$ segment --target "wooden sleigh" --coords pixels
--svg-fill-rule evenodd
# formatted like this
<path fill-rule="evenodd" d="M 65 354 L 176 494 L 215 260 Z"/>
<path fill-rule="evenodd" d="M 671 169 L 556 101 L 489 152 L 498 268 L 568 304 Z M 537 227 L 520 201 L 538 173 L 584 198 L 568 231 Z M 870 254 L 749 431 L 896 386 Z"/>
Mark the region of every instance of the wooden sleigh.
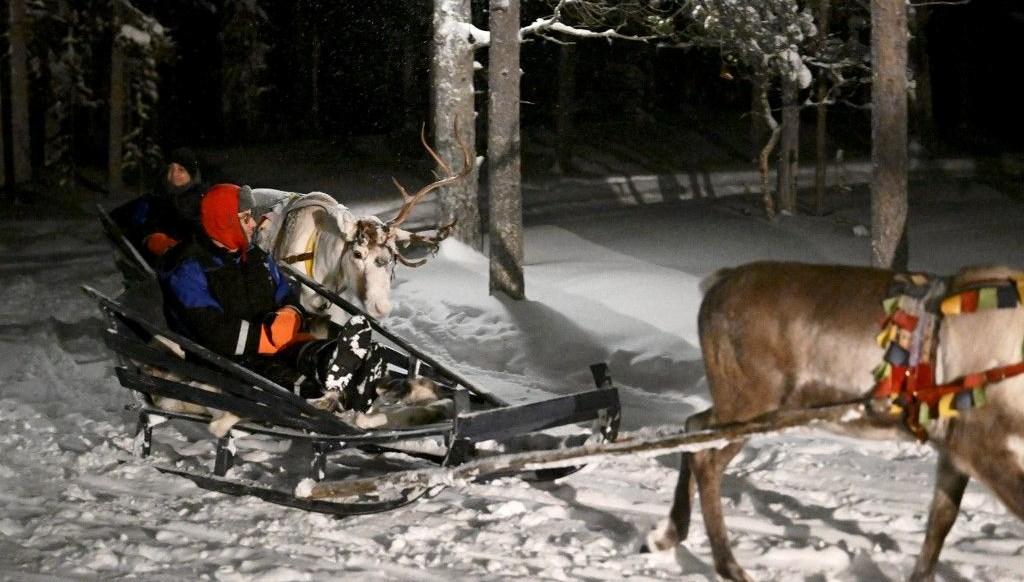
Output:
<path fill-rule="evenodd" d="M 507 452 L 501 444 L 560 446 L 616 440 L 621 405 L 605 364 L 591 366 L 596 388 L 563 396 L 545 397 L 513 405 L 477 386 L 368 316 L 392 377 L 426 377 L 435 381 L 452 401 L 455 414 L 427 425 L 364 429 L 338 414 L 321 409 L 277 383 L 170 330 L 163 315 L 161 286 L 154 272 L 101 207 L 99 215 L 124 283 L 124 290 L 114 298 L 86 285 L 82 290 L 94 299 L 107 320 L 105 343 L 116 356 L 115 373 L 121 385 L 131 391 L 137 424 L 134 452 L 161 471 L 185 477 L 205 488 L 235 495 L 250 495 L 278 504 L 338 515 L 366 514 L 394 509 L 440 490 L 444 485 L 433 484 L 396 488 L 379 488 L 329 500 L 311 499 L 295 492 L 319 481 L 367 480 L 375 476 L 427 466 L 454 467 L 488 454 Z M 219 438 L 202 428 L 213 420 L 212 415 L 169 410 L 156 404 L 163 397 L 244 418 Z M 362 310 L 287 266 L 284 271 L 353 316 Z M 513 472 L 548 481 L 574 472 L 579 466 Z M 170 444 L 160 440 L 157 429 L 171 436 Z"/>

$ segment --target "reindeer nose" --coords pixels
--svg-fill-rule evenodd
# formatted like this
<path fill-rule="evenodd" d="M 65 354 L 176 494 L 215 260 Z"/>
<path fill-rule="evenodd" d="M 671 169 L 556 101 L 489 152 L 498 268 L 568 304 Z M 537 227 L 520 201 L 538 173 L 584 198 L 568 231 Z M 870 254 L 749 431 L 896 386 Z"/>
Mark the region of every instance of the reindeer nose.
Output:
<path fill-rule="evenodd" d="M 388 315 L 391 309 L 391 305 L 389 301 L 385 300 L 379 300 L 377 301 L 372 301 L 366 304 L 367 311 L 374 317 L 383 317 Z"/>

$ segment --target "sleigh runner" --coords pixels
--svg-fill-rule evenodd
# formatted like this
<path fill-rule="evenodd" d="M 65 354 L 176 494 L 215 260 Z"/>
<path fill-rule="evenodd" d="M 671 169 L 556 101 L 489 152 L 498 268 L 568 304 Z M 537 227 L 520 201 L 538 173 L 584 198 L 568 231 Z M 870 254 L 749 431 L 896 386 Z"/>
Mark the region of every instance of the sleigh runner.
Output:
<path fill-rule="evenodd" d="M 117 357 L 115 372 L 120 384 L 132 392 L 137 420 L 135 454 L 150 458 L 158 470 L 188 478 L 204 488 L 236 495 L 250 495 L 278 504 L 338 515 L 373 513 L 397 508 L 440 489 L 437 485 L 379 489 L 324 501 L 296 497 L 295 488 L 302 481 L 361 479 L 424 467 L 453 467 L 479 457 L 508 439 L 559 446 L 590 440 L 609 441 L 616 439 L 619 416 L 619 398 L 603 364 L 592 368 L 597 389 L 513 405 L 475 385 L 368 316 L 392 378 L 430 377 L 443 390 L 443 404 L 426 410 L 426 424 L 361 428 L 349 417 L 321 409 L 273 381 L 168 329 L 164 320 L 159 282 L 151 269 L 101 208 L 101 221 L 124 279 L 124 291 L 114 299 L 86 285 L 82 289 L 97 302 L 108 323 L 104 341 Z M 351 315 L 363 313 L 359 308 L 287 266 L 282 270 Z M 236 417 L 222 436 L 199 433 L 188 427 L 215 426 L 220 415 Z M 160 440 L 158 433 L 191 440 L 178 448 L 201 450 L 199 455 L 185 456 Z M 579 467 L 533 472 L 536 478 L 551 479 L 569 474 Z M 267 461 L 267 450 L 288 449 L 275 461 Z M 187 403 L 172 410 L 160 402 Z M 198 413 L 190 407 L 202 407 L 216 414 Z M 589 432 L 576 426 L 590 424 Z M 567 434 L 549 434 L 553 428 Z M 159 456 L 170 460 L 153 462 Z"/>

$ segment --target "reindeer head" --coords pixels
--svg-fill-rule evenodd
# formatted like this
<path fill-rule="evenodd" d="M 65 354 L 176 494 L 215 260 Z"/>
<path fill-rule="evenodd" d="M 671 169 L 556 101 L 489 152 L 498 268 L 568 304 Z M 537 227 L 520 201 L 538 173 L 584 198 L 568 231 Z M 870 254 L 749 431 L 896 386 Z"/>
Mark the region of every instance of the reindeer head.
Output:
<path fill-rule="evenodd" d="M 458 182 L 470 174 L 473 168 L 471 154 L 461 138 L 457 138 L 465 159 L 465 166 L 459 174 L 452 174 L 449 168 L 426 142 L 425 134 L 421 130 L 421 141 L 430 155 L 447 174 L 411 195 L 395 180 L 403 198 L 403 204 L 394 218 L 385 223 L 375 216 L 357 218 L 341 204 L 331 208 L 322 207 L 313 213 L 317 231 L 334 235 L 321 238 L 316 253 L 313 277 L 328 288 L 338 292 L 352 290 L 371 316 L 380 317 L 387 315 L 391 309 L 390 288 L 397 263 L 416 268 L 427 260 L 410 261 L 401 252 L 415 245 L 425 246 L 432 252 L 436 252 L 439 244 L 450 233 L 453 223 L 427 234 L 415 233 L 399 227 L 409 216 L 414 206 L 428 194 L 438 188 Z M 304 305 L 322 313 L 331 305 L 325 300 L 311 297 L 312 305 L 304 298 Z M 458 137 L 458 125 L 456 121 L 455 130 Z"/>
<path fill-rule="evenodd" d="M 353 289 L 370 315 L 380 317 L 387 315 L 391 310 L 390 295 L 390 287 L 393 276 L 396 254 L 389 244 L 385 226 L 378 218 L 371 216 L 356 220 L 341 260 L 341 272 L 350 280 L 345 283 L 349 288 Z"/>

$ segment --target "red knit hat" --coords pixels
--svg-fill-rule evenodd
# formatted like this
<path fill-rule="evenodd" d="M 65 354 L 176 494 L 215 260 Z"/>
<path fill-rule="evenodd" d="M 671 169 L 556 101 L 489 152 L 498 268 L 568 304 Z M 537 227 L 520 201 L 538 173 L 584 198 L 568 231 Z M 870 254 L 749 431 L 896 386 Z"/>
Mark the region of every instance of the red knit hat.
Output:
<path fill-rule="evenodd" d="M 201 202 L 201 222 L 207 235 L 212 239 L 233 251 L 241 251 L 244 260 L 247 248 L 249 243 L 242 228 L 238 217 L 239 209 L 239 186 L 231 184 L 218 184 L 208 189 Z"/>

